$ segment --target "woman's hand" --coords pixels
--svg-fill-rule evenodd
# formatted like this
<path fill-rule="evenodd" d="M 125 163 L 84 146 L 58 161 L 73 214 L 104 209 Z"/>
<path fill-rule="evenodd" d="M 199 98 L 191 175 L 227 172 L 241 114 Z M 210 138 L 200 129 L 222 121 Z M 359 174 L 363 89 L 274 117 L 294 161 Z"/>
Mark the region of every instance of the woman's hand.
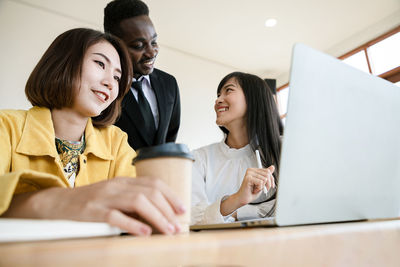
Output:
<path fill-rule="evenodd" d="M 14 196 L 10 207 L 2 216 L 9 217 L 16 217 L 50 219 L 66 219 L 82 221 L 89 221 L 106 222 L 136 235 L 147 235 L 151 234 L 152 230 L 151 226 L 162 233 L 167 234 L 172 234 L 180 231 L 180 226 L 177 219 L 177 215 L 185 213 L 185 209 L 182 204 L 174 195 L 166 184 L 159 180 L 148 178 L 117 178 L 73 189 L 57 188 L 46 189 L 31 193 L 22 194 Z"/>
<path fill-rule="evenodd" d="M 270 167 L 261 169 L 262 168 L 247 168 L 246 173 L 241 185 L 237 193 L 238 197 L 238 200 L 241 205 L 245 205 L 256 199 L 265 186 L 269 190 L 272 186 L 274 189 L 275 185 L 273 174 L 275 168 L 272 164 Z"/>
<path fill-rule="evenodd" d="M 224 201 L 221 204 L 220 210 L 222 215 L 225 216 L 231 213 L 237 209 L 249 203 L 254 200 L 258 197 L 260 193 L 263 189 L 265 185 L 268 190 L 271 188 L 275 188 L 275 183 L 273 175 L 275 168 L 272 164 L 270 167 L 261 169 L 262 168 L 248 168 L 245 175 L 240 188 L 239 188 L 238 192 L 230 196 Z"/>

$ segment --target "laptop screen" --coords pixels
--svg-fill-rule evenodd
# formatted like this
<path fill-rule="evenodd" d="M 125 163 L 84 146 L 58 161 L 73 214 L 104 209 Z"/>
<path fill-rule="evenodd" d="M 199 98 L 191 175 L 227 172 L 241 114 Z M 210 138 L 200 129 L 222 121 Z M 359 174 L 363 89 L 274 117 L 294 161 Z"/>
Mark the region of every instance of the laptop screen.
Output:
<path fill-rule="evenodd" d="M 296 44 L 293 50 L 288 107 L 288 112 L 283 140 L 279 188 L 277 198 L 276 221 L 280 225 L 302 224 L 395 217 L 399 215 L 400 205 L 400 88 L 389 82 L 356 69 L 332 57 L 301 44 Z"/>

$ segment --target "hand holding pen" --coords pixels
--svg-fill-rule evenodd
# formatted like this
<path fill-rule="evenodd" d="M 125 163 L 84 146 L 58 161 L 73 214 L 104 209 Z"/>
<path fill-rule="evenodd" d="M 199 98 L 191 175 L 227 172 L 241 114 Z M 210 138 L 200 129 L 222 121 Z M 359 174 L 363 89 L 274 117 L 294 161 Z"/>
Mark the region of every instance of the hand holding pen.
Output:
<path fill-rule="evenodd" d="M 240 187 L 238 191 L 221 201 L 220 210 L 223 216 L 230 214 L 239 208 L 253 201 L 259 197 L 262 190 L 266 195 L 269 189 L 276 187 L 275 183 L 275 179 L 272 173 L 275 171 L 275 167 L 272 165 L 267 168 L 264 168 L 261 161 L 260 148 L 257 138 L 253 138 L 251 144 L 252 147 L 255 151 L 257 162 L 258 168 L 249 168 L 247 169 Z"/>
<path fill-rule="evenodd" d="M 248 168 L 245 173 L 244 178 L 238 192 L 234 194 L 234 199 L 236 199 L 235 204 L 235 209 L 240 208 L 240 207 L 249 203 L 257 199 L 265 187 L 268 189 L 275 187 L 274 178 L 272 174 L 274 170 L 274 166 L 271 166 L 267 168 Z"/>
<path fill-rule="evenodd" d="M 263 191 L 266 195 L 268 193 L 268 188 L 274 187 L 275 189 L 275 182 L 273 177 L 272 174 L 274 172 L 275 168 L 272 164 L 271 166 L 267 168 L 270 172 L 270 177 L 271 175 L 272 179 L 268 179 L 267 180 L 264 187 L 263 186 Z M 258 149 L 255 150 L 255 151 L 257 162 L 258 168 L 263 169 L 262 163 L 261 162 L 260 153 Z M 272 182 L 270 182 L 270 184 L 267 182 L 271 181 L 272 180 Z M 268 187 L 267 189 L 267 185 Z"/>
<path fill-rule="evenodd" d="M 273 175 L 272 175 L 275 169 L 276 168 L 272 165 L 267 168 L 248 168 L 245 174 L 241 185 L 239 189 L 236 193 L 231 195 L 227 198 L 221 201 L 220 211 L 223 216 L 230 214 L 239 208 L 253 201 L 258 198 L 261 192 L 265 188 L 269 189 L 271 188 L 275 188 L 275 183 Z"/>

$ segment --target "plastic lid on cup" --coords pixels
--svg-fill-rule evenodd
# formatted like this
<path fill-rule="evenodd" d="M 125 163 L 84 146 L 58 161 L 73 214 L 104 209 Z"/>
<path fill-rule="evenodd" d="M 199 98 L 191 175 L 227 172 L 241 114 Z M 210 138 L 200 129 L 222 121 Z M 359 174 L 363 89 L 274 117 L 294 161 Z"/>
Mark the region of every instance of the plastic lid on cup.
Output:
<path fill-rule="evenodd" d="M 137 155 L 132 161 L 133 166 L 136 162 L 142 160 L 155 158 L 162 157 L 177 157 L 184 158 L 192 160 L 194 160 L 194 158 L 186 144 L 180 144 L 169 142 L 171 143 L 167 143 L 155 146 L 147 147 L 140 148 L 140 149 L 136 151 Z"/>

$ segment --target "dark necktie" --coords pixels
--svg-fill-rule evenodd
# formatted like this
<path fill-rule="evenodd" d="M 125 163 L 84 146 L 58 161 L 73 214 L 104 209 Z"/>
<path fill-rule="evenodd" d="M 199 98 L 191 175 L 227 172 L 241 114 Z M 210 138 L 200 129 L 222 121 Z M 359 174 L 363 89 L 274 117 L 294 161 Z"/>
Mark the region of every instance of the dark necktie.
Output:
<path fill-rule="evenodd" d="M 151 108 L 149 103 L 144 95 L 142 88 L 142 82 L 140 81 L 136 81 L 132 83 L 132 87 L 136 89 L 138 92 L 138 103 L 142 116 L 144 120 L 144 127 L 146 130 L 150 138 L 149 139 L 153 142 L 156 130 L 155 125 L 155 121 L 152 113 Z"/>

